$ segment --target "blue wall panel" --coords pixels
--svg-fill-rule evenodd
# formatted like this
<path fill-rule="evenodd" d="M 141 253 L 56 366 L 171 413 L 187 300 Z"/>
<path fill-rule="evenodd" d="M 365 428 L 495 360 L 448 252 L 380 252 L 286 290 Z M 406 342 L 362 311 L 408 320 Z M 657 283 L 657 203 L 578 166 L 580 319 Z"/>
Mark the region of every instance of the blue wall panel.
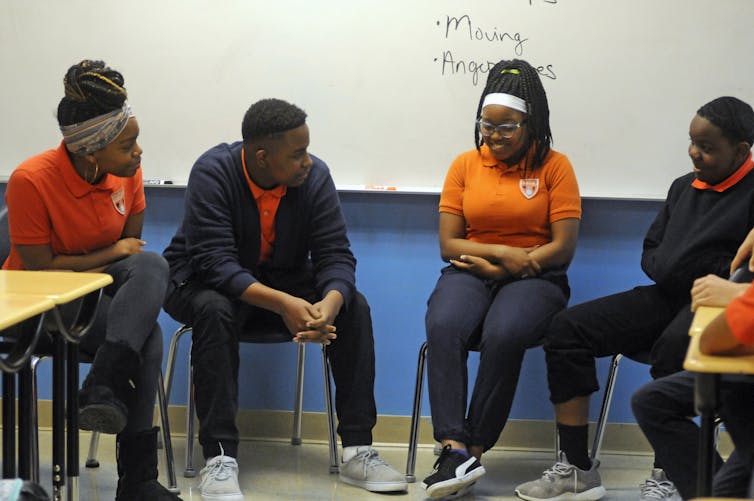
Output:
<path fill-rule="evenodd" d="M 346 193 L 341 196 L 354 252 L 357 258 L 357 285 L 370 301 L 374 323 L 377 370 L 375 393 L 379 414 L 410 415 L 418 349 L 424 339 L 423 321 L 426 301 L 442 266 L 437 239 L 437 195 L 414 195 L 391 193 Z M 584 213 L 576 256 L 569 272 L 572 290 L 571 305 L 648 282 L 639 265 L 643 235 L 660 207 L 660 202 L 605 199 L 588 199 L 583 202 Z M 244 345 L 241 351 L 241 407 L 260 409 L 291 409 L 294 395 L 295 348 L 291 345 L 268 346 Z M 553 414 L 548 398 L 544 357 L 541 347 L 527 353 L 511 417 L 515 419 L 550 419 Z M 148 249 L 160 251 L 166 246 L 181 218 L 185 190 L 178 188 L 151 188 L 147 189 L 148 204 L 144 234 Z M 614 422 L 634 422 L 628 400 L 634 389 L 649 379 L 647 367 L 627 361 L 622 366 L 610 419 Z M 304 406 L 309 411 L 324 411 L 321 359 L 318 346 L 308 346 L 306 368 L 307 373 Z M 185 340 L 180 347 L 171 403 L 186 404 L 186 365 L 188 344 Z M 159 319 L 165 335 L 165 354 L 171 335 L 179 325 L 163 313 Z M 50 398 L 49 368 L 49 363 L 40 372 L 40 398 Z M 470 382 L 475 374 L 478 357 L 472 353 L 469 362 Z M 605 377 L 609 359 L 598 362 L 601 380 Z M 592 418 L 598 413 L 599 392 L 593 401 Z M 423 414 L 430 414 L 425 392 Z"/>

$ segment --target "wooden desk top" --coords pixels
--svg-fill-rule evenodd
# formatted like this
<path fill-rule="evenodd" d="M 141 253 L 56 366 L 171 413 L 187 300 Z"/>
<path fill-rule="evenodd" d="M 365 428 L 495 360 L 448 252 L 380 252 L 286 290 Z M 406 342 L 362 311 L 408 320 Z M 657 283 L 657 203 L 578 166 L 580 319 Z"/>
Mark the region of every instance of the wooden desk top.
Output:
<path fill-rule="evenodd" d="M 57 304 L 64 304 L 104 287 L 112 283 L 112 278 L 109 274 L 95 273 L 68 272 L 28 271 L 0 270 L 0 293 L 5 293 L 22 295 L 45 296 Z"/>
<path fill-rule="evenodd" d="M 696 311 L 689 332 L 689 336 L 695 336 L 701 333 L 708 324 L 721 313 L 725 310 L 721 307 L 700 306 Z"/>
<path fill-rule="evenodd" d="M 704 355 L 699 350 L 699 335 L 710 321 L 718 316 L 725 308 L 700 307 L 696 313 L 690 331 L 691 339 L 684 363 L 684 369 L 691 371 L 705 373 L 728 374 L 754 374 L 754 355 L 725 356 L 721 355 Z"/>
<path fill-rule="evenodd" d="M 55 303 L 50 299 L 44 296 L 9 294 L 0 293 L 0 330 L 2 330 L 49 310 L 55 307 Z"/>

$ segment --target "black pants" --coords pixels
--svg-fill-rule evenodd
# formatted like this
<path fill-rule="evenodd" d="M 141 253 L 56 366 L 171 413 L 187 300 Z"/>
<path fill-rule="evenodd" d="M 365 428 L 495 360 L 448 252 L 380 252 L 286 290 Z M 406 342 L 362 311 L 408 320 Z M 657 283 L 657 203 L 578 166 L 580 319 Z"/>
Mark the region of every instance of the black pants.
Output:
<path fill-rule="evenodd" d="M 253 332 L 256 322 L 277 322 L 281 330 L 287 330 L 280 317 L 264 309 L 253 307 L 227 297 L 196 282 L 189 282 L 177 287 L 169 288 L 164 308 L 174 319 L 192 327 L 192 359 L 194 374 L 194 392 L 199 423 L 199 439 L 206 459 L 219 455 L 221 443 L 226 456 L 237 457 L 239 434 L 235 421 L 238 406 L 239 336 L 241 332 Z M 344 306 L 335 321 L 338 337 L 327 349 L 336 386 L 336 410 L 339 422 L 338 430 L 343 446 L 372 444 L 372 429 L 376 422 L 376 409 L 373 392 L 374 382 L 374 349 L 370 309 L 364 296 L 357 292 L 349 304 Z M 309 297 L 299 296 L 310 301 L 315 300 L 313 288 Z"/>
<path fill-rule="evenodd" d="M 684 371 L 654 381 L 640 388 L 632 397 L 632 409 L 639 425 L 654 449 L 657 459 L 684 499 L 696 497 L 697 475 L 697 460 L 699 444 L 699 428 L 689 416 L 694 416 L 694 376 L 692 372 Z M 724 376 L 719 384 L 719 413 L 736 447 L 724 466 L 720 457 L 716 457 L 717 472 L 714 478 L 713 493 L 716 497 L 746 498 L 754 464 L 754 379 L 738 377 L 729 379 Z"/>
<path fill-rule="evenodd" d="M 667 297 L 655 285 L 644 286 L 577 305 L 559 313 L 553 318 L 544 341 L 551 401 L 557 405 L 577 397 L 589 395 L 599 389 L 596 371 L 595 358 L 620 354 L 631 354 L 650 350 L 651 375 L 656 378 L 681 371 L 688 344 L 688 332 L 693 316 L 688 304 L 688 298 L 681 300 Z"/>

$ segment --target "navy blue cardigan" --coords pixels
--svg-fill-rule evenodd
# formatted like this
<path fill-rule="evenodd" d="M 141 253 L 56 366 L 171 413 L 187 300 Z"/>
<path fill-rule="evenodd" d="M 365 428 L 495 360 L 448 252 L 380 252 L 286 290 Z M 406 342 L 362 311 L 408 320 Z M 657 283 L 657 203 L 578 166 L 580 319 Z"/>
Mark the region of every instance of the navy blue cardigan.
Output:
<path fill-rule="evenodd" d="M 313 289 L 323 296 L 333 289 L 342 293 L 345 305 L 349 305 L 355 286 L 355 259 L 351 251 L 338 195 L 326 164 L 312 155 L 313 163 L 307 179 L 300 187 L 290 188 L 281 200 L 275 221 L 275 241 L 271 262 L 258 266 L 261 237 L 258 208 L 246 181 L 241 160 L 242 141 L 231 144 L 222 143 L 209 150 L 198 159 L 191 170 L 186 193 L 184 218 L 180 227 L 163 254 L 169 263 L 171 280 L 175 286 L 187 280 L 197 280 L 231 298 L 239 298 L 250 285 L 258 281 L 271 287 L 293 293 Z"/>

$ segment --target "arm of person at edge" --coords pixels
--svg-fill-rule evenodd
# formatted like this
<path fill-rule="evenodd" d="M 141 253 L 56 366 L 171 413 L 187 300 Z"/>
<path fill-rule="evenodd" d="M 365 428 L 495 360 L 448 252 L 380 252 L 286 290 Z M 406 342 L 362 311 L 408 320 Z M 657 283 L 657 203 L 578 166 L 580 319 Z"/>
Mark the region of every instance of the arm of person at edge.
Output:
<path fill-rule="evenodd" d="M 749 258 L 748 266 L 750 271 L 754 271 L 754 229 L 752 229 L 747 236 L 739 248 L 731 263 L 730 270 L 730 276 Z"/>
<path fill-rule="evenodd" d="M 542 246 L 519 248 L 498 244 L 487 244 L 466 240 L 466 224 L 463 216 L 442 212 L 440 216 L 439 238 L 442 258 L 460 269 L 464 269 L 482 278 L 497 280 L 508 278 L 521 278 L 537 276 L 544 270 L 569 264 L 574 254 L 580 221 L 574 217 L 554 222 L 551 226 L 552 240 Z"/>
<path fill-rule="evenodd" d="M 750 345 L 742 344 L 735 336 L 731 330 L 724 311 L 708 324 L 700 335 L 699 348 L 701 353 L 709 355 L 724 355 L 733 356 L 754 354 L 754 345 Z"/>
<path fill-rule="evenodd" d="M 70 271 L 89 272 L 102 272 L 112 263 L 142 251 L 143 246 L 147 243 L 140 239 L 145 215 L 141 212 L 137 214 L 132 214 L 127 218 L 121 238 L 111 245 L 82 255 L 65 255 L 61 254 L 55 255 L 50 244 L 32 245 L 15 245 L 26 270 Z"/>
<path fill-rule="evenodd" d="M 750 285 L 746 283 L 737 283 L 720 277 L 716 275 L 709 274 L 694 281 L 691 291 L 691 310 L 696 311 L 698 307 L 702 306 L 719 307 L 725 307 L 734 299 L 742 295 Z"/>

